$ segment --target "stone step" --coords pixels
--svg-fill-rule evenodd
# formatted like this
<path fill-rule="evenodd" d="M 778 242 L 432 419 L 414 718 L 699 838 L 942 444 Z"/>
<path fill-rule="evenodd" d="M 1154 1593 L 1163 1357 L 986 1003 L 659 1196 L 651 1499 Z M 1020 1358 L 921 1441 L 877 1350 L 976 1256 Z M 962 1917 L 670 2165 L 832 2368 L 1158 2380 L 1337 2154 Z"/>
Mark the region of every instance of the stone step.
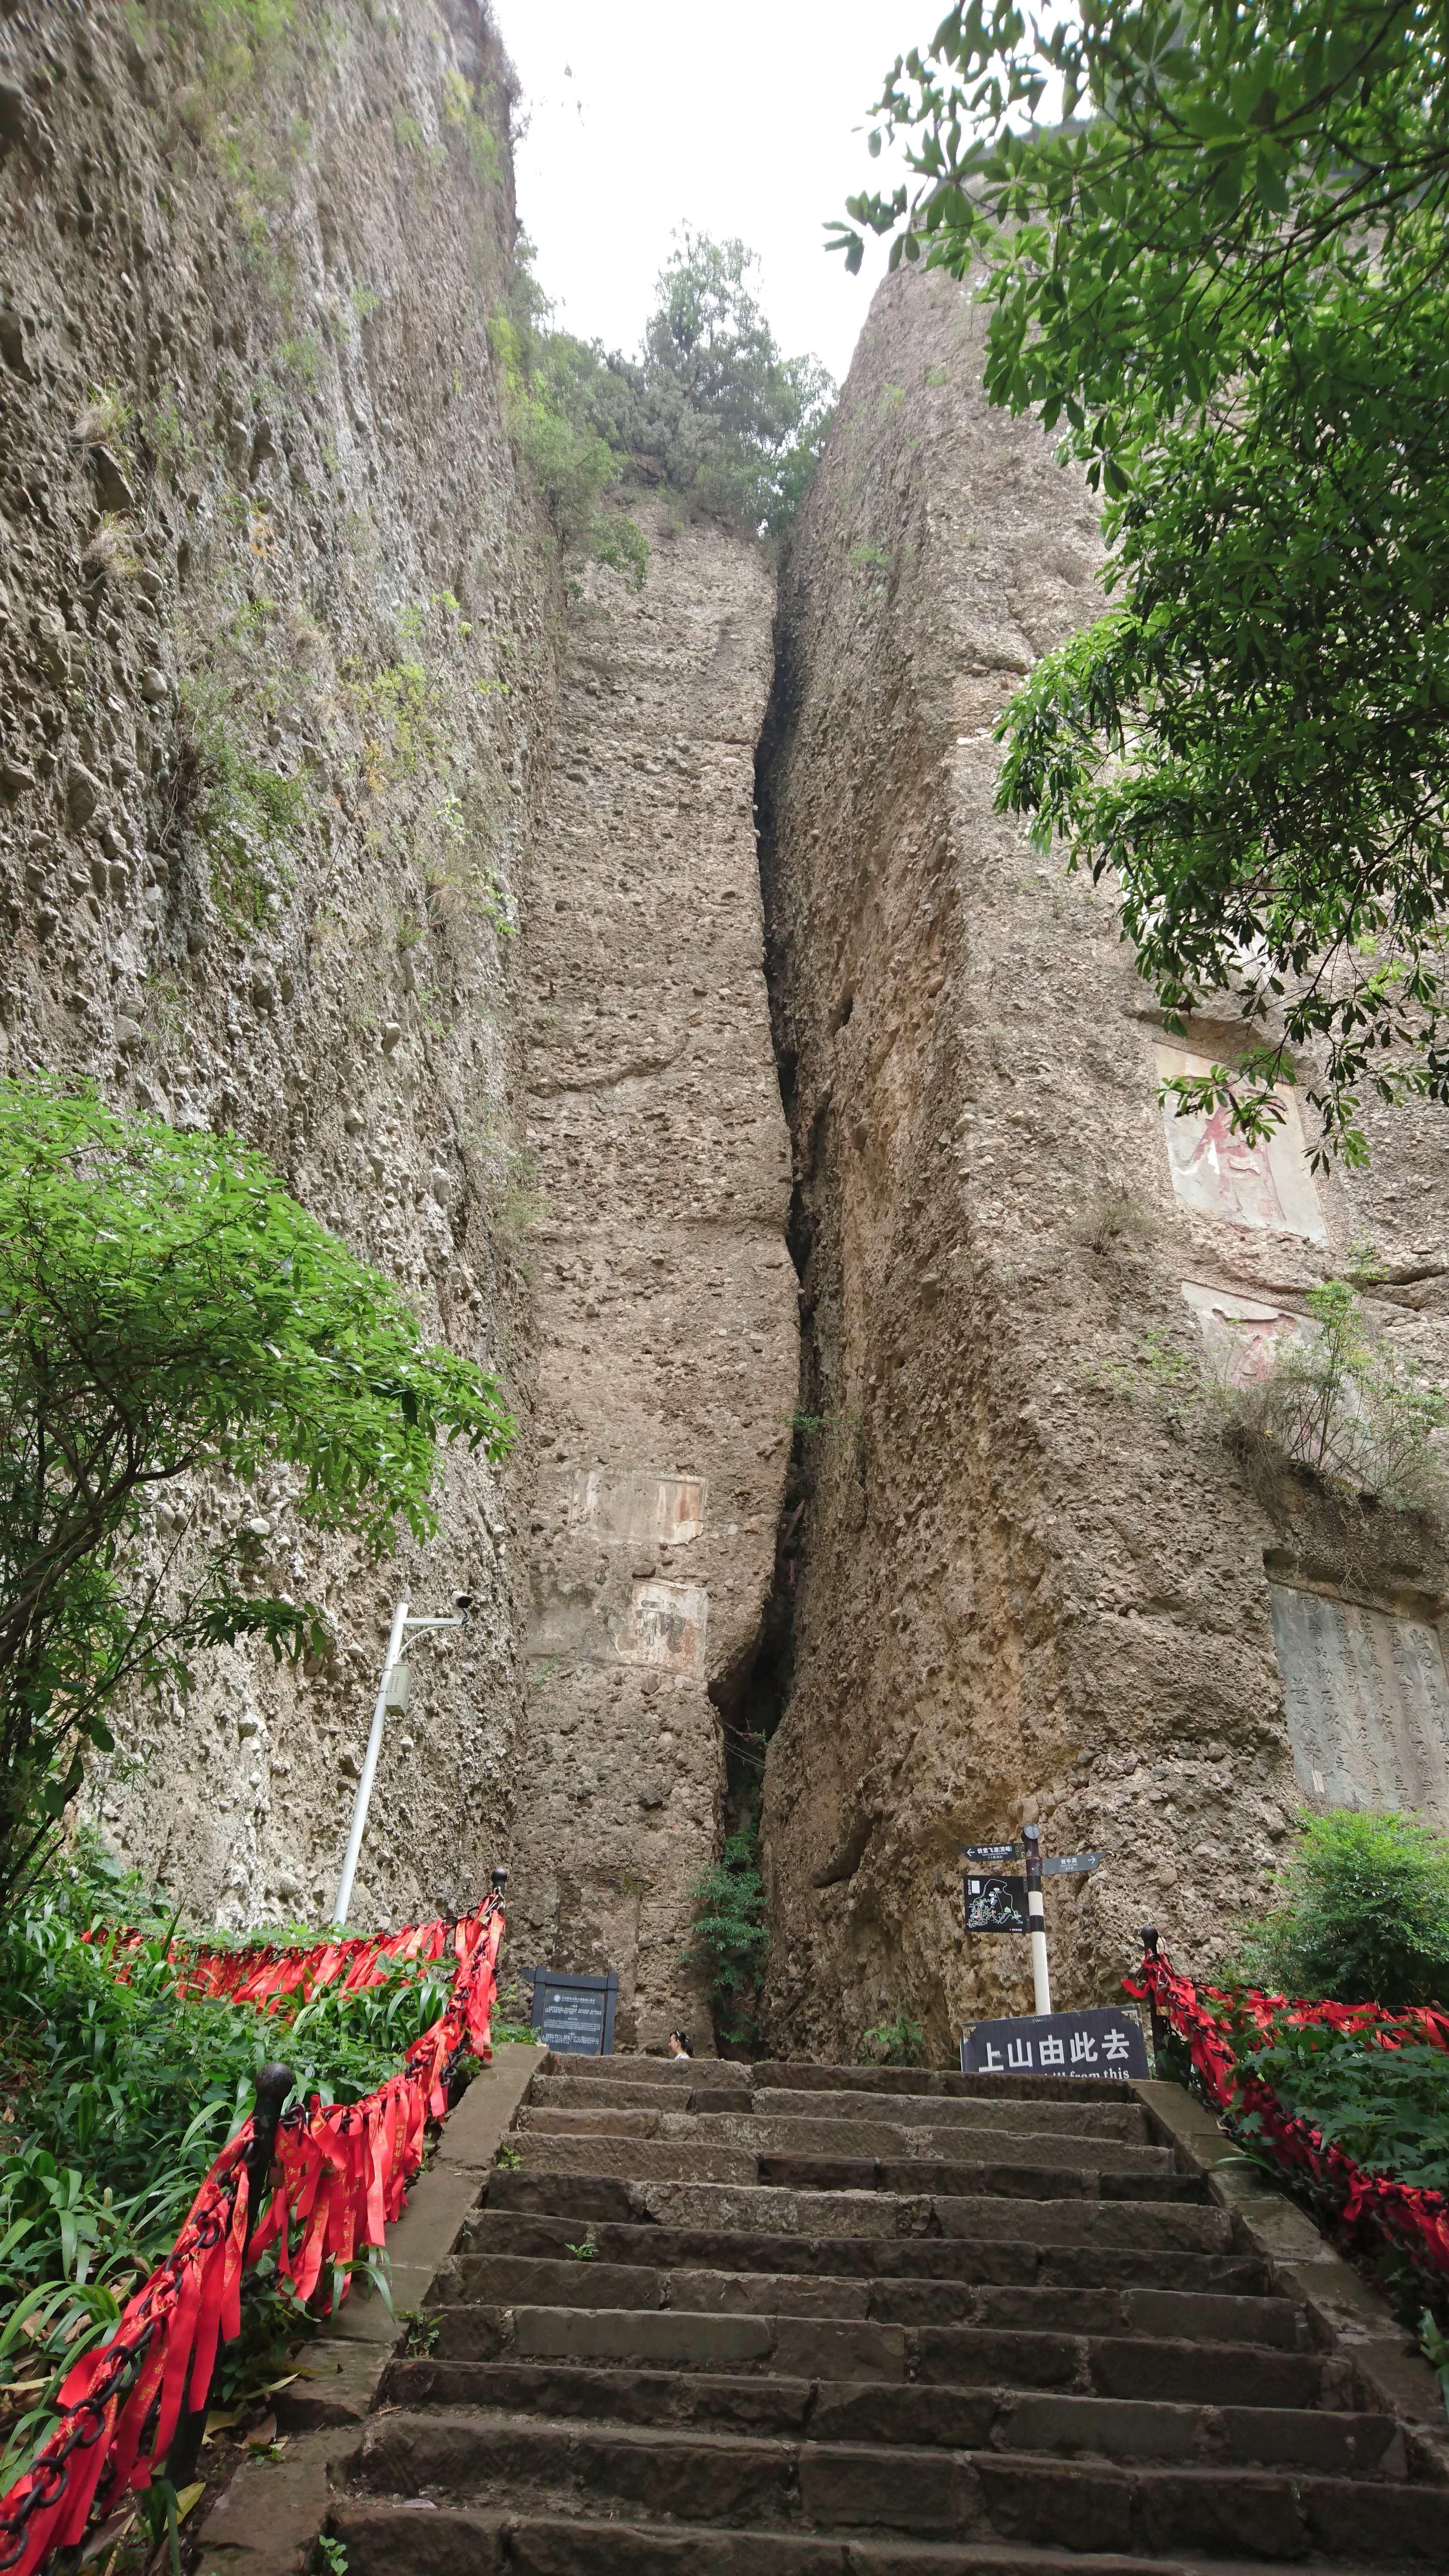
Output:
<path fill-rule="evenodd" d="M 653 2420 L 640 2428 L 477 2409 L 418 2411 L 388 2408 L 368 2419 L 358 2461 L 360 2482 L 372 2492 L 529 2507 L 569 2496 L 597 2514 L 605 2504 L 691 2522 L 1001 2540 L 1080 2550 L 1297 2558 L 1320 2552 L 1370 2565 L 1449 2567 L 1449 2517 L 1442 2488 L 1292 2469 L 1119 2463 L 1015 2451 L 906 2447 L 681 2431 Z"/>
<path fill-rule="evenodd" d="M 1152 2131 L 1145 2110 L 1134 2100 L 1091 2101 L 1003 2100 L 975 2095 L 954 2099 L 946 2096 L 897 2094 L 882 2098 L 862 2097 L 853 2090 L 815 2092 L 755 2084 L 750 2107 L 758 2117 L 821 2120 L 883 2118 L 903 2125 L 964 2126 L 1056 2132 L 1149 2145 Z M 722 2111 L 726 2106 L 712 2098 L 704 2107 Z"/>
<path fill-rule="evenodd" d="M 1055 2140 L 1046 2140 L 1047 2160 L 1037 2162 L 949 2160 L 905 2153 L 883 2156 L 781 2152 L 684 2139 L 527 2129 L 514 2133 L 520 2168 L 530 2173 L 710 2184 L 757 2183 L 820 2193 L 876 2190 L 977 2197 L 987 2195 L 1028 2199 L 1070 2197 L 1202 2201 L 1207 2197 L 1204 2178 L 1175 2174 L 1169 2156 L 1156 2150 L 1104 2149 L 1105 2156 L 1141 2159 L 1125 2166 L 1069 2163 Z"/>
<path fill-rule="evenodd" d="M 748 2094 L 753 2091 L 753 2066 L 710 2059 L 679 2060 L 644 2056 L 582 2057 L 554 2052 L 546 2060 L 534 2082 L 559 2079 L 600 2087 L 622 2082 L 683 2092 L 719 2089 Z"/>
<path fill-rule="evenodd" d="M 1298 2312 L 1282 2298 L 1134 2289 L 1005 2288 L 940 2280 L 908 2281 L 692 2269 L 498 2255 L 467 2260 L 467 2299 L 474 2304 L 803 2315 L 866 2319 L 909 2325 L 971 2324 L 1084 2334 L 1140 2333 L 1297 2348 Z"/>
<path fill-rule="evenodd" d="M 533 2125 L 537 2110 L 597 2111 L 640 2110 L 668 2118 L 683 2113 L 820 2121 L 884 2120 L 901 2127 L 975 2128 L 1069 2135 L 1141 2145 L 1152 2144 L 1150 2123 L 1143 2108 L 1133 2100 L 1066 2102 L 999 2100 L 974 2096 L 958 2100 L 938 2095 L 871 2097 L 849 2091 L 809 2093 L 784 2089 L 674 2086 L 617 2075 L 585 2080 L 571 2075 L 536 2077 L 526 2120 Z"/>
<path fill-rule="evenodd" d="M 768 2061 L 747 2065 L 707 2059 L 679 2060 L 633 2056 L 606 2058 L 552 2054 L 540 2071 L 540 2080 L 562 2078 L 592 2086 L 626 2082 L 684 2089 L 713 2089 L 832 2094 L 850 2093 L 924 2100 L 1070 2104 L 1074 2110 L 1094 2103 L 1141 2113 L 1126 2085 L 1110 2078 L 1027 2075 L 965 2075 L 953 2070 L 908 2069 Z"/>
<path fill-rule="evenodd" d="M 378 2403 L 409 2412 L 436 2407 L 640 2427 L 656 2425 L 839 2442 L 966 2451 L 985 2449 L 1172 2464 L 1289 2466 L 1325 2475 L 1406 2480 L 1403 2429 L 1389 2416 L 1308 2408 L 1210 2405 L 1142 2399 L 1124 2403 L 1087 2393 L 999 2387 L 941 2388 L 851 2369 L 836 2380 L 808 2371 L 749 2379 L 706 2369 L 673 2373 L 652 2368 L 596 2367 L 582 2350 L 572 2362 L 523 2359 L 456 2358 L 444 2354 L 394 2361 L 383 2376 Z"/>
<path fill-rule="evenodd" d="M 885 2119 L 777 2117 L 760 2113 L 692 2113 L 648 2107 L 579 2108 L 546 2104 L 528 2107 L 519 2117 L 518 2135 L 679 2141 L 706 2147 L 745 2148 L 754 2152 L 876 2160 L 931 2156 L 941 2161 L 1009 2162 L 1038 2167 L 1088 2167 L 1098 2170 L 1173 2171 L 1173 2154 L 1168 2148 L 1068 2130 L 1039 2130 L 960 2118 L 948 2124 L 889 2122 Z"/>
<path fill-rule="evenodd" d="M 470 2264 L 493 2254 L 571 2261 L 570 2246 L 592 2247 L 594 2261 L 652 2269 L 792 2273 L 800 2276 L 1064 2288 L 1173 2289 L 1262 2296 L 1269 2286 L 1260 2260 L 1231 2251 L 1231 2226 L 1225 2219 L 1209 2243 L 1198 2247 L 1053 2243 L 1026 2236 L 978 2239 L 929 2233 L 929 2209 L 920 2234 L 781 2232 L 583 2218 L 501 2204 L 502 2189 L 520 2178 L 495 2172 L 490 2178 L 490 2203 L 467 2223 L 460 2256 L 439 2283 L 443 2296 L 469 2296 Z M 876 2196 L 866 2206 L 878 2229 L 890 2208 Z M 1026 2225 L 1028 2212 L 1017 2210 L 1018 2224 Z"/>
<path fill-rule="evenodd" d="M 573 2075 L 540 2075 L 534 2078 L 530 2099 L 533 2104 L 575 2109 L 647 2108 L 651 2109 L 749 2112 L 754 2105 L 750 2086 L 671 2086 L 614 2073 L 587 2082 Z"/>
<path fill-rule="evenodd" d="M 910 2177 L 916 2189 L 824 2189 L 807 2185 L 728 2185 L 645 2177 L 636 2178 L 525 2167 L 495 2170 L 489 2177 L 489 2208 L 590 2222 L 655 2223 L 663 2227 L 824 2236 L 934 2235 L 977 2238 L 1024 2237 L 1042 2246 L 1067 2244 L 1208 2252 L 1228 2251 L 1231 2221 L 1216 2207 L 1177 2196 L 1159 2206 L 1134 2200 L 1059 2196 L 1063 2177 L 1046 2173 L 1039 2198 L 1012 2190 L 942 2194 L 931 2189 L 931 2166 Z M 1156 2177 L 1105 2177 L 1110 2182 L 1152 2183 Z"/>
<path fill-rule="evenodd" d="M 907 2325 L 881 2320 L 656 2308 L 477 2304 L 446 2308 L 439 2317 L 435 2350 L 449 2358 L 473 2360 L 531 2359 L 712 2372 L 741 2370 L 808 2379 L 914 2381 L 927 2385 L 1059 2388 L 1128 2401 L 1151 2399 L 1198 2404 L 1305 2409 L 1352 2400 L 1339 2372 L 1316 2355 L 1241 2344 L 1131 2335 L 1084 2335 L 968 2325 Z"/>
<path fill-rule="evenodd" d="M 989 2541 L 971 2543 L 857 2538 L 846 2542 L 799 2533 L 749 2530 L 683 2530 L 637 2522 L 517 2514 L 354 2500 L 334 2509 L 327 2528 L 345 2548 L 350 2576 L 460 2576 L 1060 2576 L 1065 2562 L 1076 2576 L 1189 2576 L 1199 2559 L 1082 2552 L 1064 2562 L 1062 2551 Z M 1262 2576 L 1262 2561 L 1214 2560 L 1214 2576 Z M 1338 2563 L 1333 2576 L 1361 2576 Z"/>
<path fill-rule="evenodd" d="M 1031 2103 L 1058 2102 L 1075 2107 L 1095 2102 L 1120 2108 L 1135 2103 L 1127 2085 L 1109 2078 L 1003 2074 L 966 2075 L 954 2070 L 905 2069 L 761 2061 L 750 2069 L 752 2090 L 872 2094 L 925 2099 Z"/>

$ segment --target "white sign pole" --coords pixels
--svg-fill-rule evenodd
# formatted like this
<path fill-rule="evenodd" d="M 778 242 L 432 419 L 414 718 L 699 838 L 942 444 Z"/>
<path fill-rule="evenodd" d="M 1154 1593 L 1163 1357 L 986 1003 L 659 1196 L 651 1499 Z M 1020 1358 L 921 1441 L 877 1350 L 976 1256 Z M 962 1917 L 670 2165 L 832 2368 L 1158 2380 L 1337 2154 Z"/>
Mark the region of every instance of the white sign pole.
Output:
<path fill-rule="evenodd" d="M 1023 1833 L 1034 1994 L 1034 2013 L 1038 2016 L 1049 2015 L 1052 2010 L 1046 1942 L 1039 1827 L 1035 1824 L 1023 1824 Z"/>
<path fill-rule="evenodd" d="M 453 1616 L 411 1619 L 406 1600 L 396 1606 L 361 1775 L 355 1798 L 350 1830 L 332 1918 L 337 1927 L 345 1926 L 384 1733 L 388 1705 L 406 1708 L 407 1667 L 399 1674 L 400 1696 L 394 1701 L 390 1693 L 407 1631 L 434 1632 L 462 1627 L 467 1619 L 472 1597 L 464 1592 L 453 1595 L 458 1607 Z"/>
<path fill-rule="evenodd" d="M 403 1600 L 396 1607 L 362 1769 L 355 1797 L 351 1825 L 333 1912 L 333 1922 L 339 1927 L 345 1926 L 382 1743 L 391 1675 L 399 1657 L 408 1620 L 408 1602 Z"/>

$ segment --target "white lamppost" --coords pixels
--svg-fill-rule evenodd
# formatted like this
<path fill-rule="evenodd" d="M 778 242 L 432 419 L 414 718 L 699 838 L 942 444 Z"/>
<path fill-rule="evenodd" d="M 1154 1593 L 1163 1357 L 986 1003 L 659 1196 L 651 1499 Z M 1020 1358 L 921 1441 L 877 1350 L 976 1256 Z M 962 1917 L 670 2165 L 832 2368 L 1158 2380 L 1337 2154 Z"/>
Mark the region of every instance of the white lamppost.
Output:
<path fill-rule="evenodd" d="M 340 1928 L 346 1924 L 377 1766 L 381 1752 L 387 1708 L 407 1709 L 410 1680 L 408 1669 L 399 1660 L 408 1632 L 427 1632 L 459 1628 L 465 1623 L 473 1596 L 460 1592 L 454 1595 L 455 1614 L 439 1618 L 411 1618 L 407 1600 L 396 1605 L 361 1774 L 355 1797 L 351 1824 L 333 1911 L 333 1923 Z"/>

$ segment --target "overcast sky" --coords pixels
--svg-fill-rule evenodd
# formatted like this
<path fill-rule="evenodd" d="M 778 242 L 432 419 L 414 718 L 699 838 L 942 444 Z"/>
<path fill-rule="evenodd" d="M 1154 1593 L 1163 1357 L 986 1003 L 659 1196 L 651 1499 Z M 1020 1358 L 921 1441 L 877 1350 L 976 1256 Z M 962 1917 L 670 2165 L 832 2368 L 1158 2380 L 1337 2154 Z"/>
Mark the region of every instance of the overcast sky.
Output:
<path fill-rule="evenodd" d="M 537 247 L 539 282 L 556 301 L 558 325 L 633 355 L 652 304 L 654 282 L 680 226 L 743 240 L 762 257 L 755 288 L 785 354 L 813 353 L 842 378 L 885 255 L 873 245 L 861 278 L 847 277 L 840 256 L 824 254 L 822 226 L 842 213 L 845 195 L 882 182 L 884 164 L 869 161 L 863 128 L 897 54 L 927 40 L 940 18 L 941 0 L 737 0 L 710 8 L 672 0 L 495 0 L 496 19 L 523 86 L 528 128 L 516 158 L 520 217 Z"/>

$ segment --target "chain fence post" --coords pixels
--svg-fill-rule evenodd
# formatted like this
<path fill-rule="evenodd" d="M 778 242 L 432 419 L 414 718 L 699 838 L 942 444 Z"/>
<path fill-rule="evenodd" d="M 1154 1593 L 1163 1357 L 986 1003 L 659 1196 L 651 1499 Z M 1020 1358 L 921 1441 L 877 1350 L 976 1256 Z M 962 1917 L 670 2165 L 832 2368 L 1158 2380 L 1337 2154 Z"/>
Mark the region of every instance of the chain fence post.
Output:
<path fill-rule="evenodd" d="M 268 2062 L 257 2075 L 252 2141 L 243 2160 L 248 2182 L 247 2230 L 243 2258 L 262 2213 L 260 2203 L 273 2158 L 282 2108 L 295 2082 L 292 2069 L 278 2062 Z M 182 2413 L 166 2455 L 165 2476 L 176 2492 L 193 2480 L 201 2452 L 209 2406 L 205 2399 L 199 2408 Z"/>

